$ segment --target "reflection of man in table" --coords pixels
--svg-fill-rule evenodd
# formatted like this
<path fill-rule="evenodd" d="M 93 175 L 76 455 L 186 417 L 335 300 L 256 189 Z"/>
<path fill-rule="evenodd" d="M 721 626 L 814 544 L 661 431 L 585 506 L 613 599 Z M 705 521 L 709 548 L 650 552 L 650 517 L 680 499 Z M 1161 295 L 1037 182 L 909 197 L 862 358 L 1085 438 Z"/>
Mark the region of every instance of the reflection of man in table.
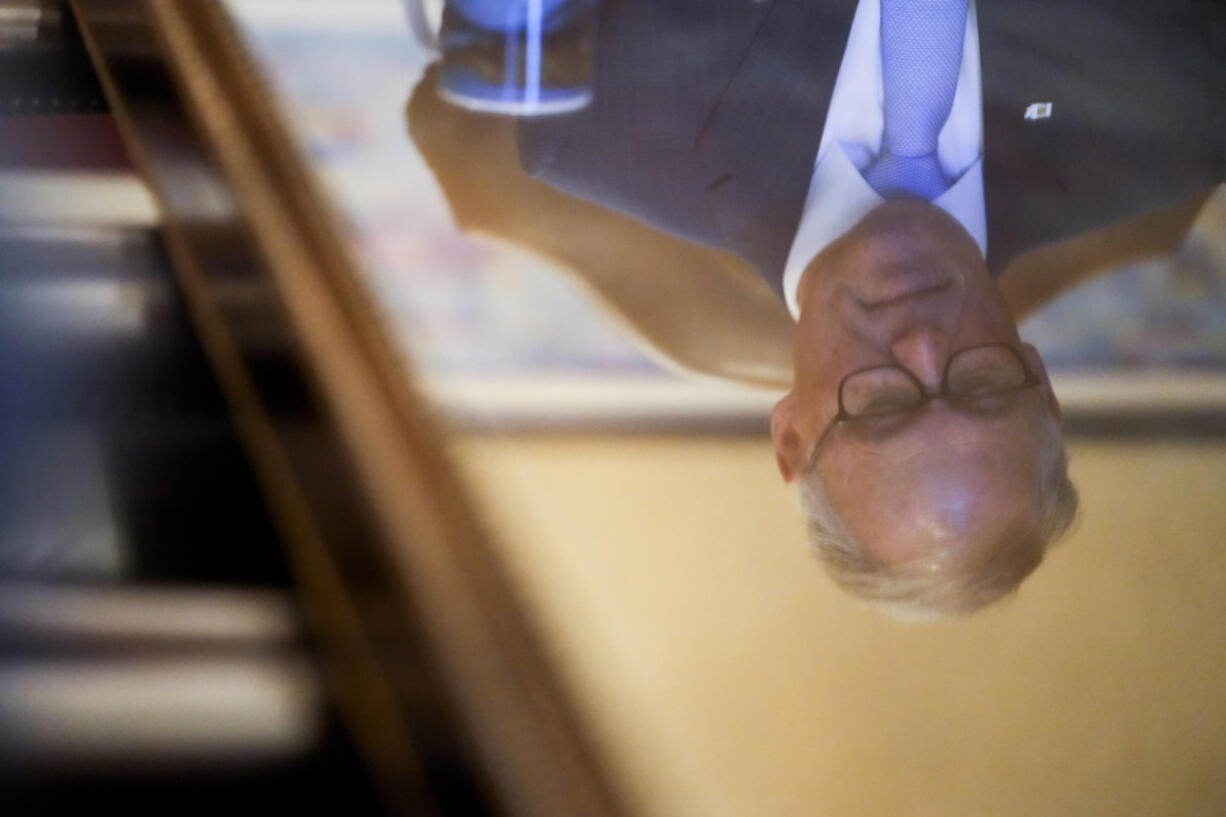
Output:
<path fill-rule="evenodd" d="M 1009 591 L 1037 565 L 1046 546 L 1068 526 L 1077 502 L 1067 477 L 1056 402 L 1037 354 L 1021 342 L 992 278 L 1022 251 L 1202 196 L 1223 178 L 1223 9 L 1211 0 L 1164 5 L 1067 3 L 963 6 L 941 0 L 917 5 L 895 0 L 795 0 L 629 3 L 606 0 L 600 22 L 593 106 L 577 115 L 521 125 L 521 158 L 528 171 L 566 192 L 617 209 L 677 236 L 734 253 L 752 264 L 786 301 L 796 320 L 794 386 L 773 412 L 772 435 L 782 476 L 799 484 L 813 539 L 836 581 L 861 596 L 918 614 L 972 610 Z M 916 137 L 913 111 L 890 106 L 919 92 L 925 112 L 944 105 L 937 127 Z M 940 6 L 946 31 L 939 45 L 929 15 Z M 898 173 L 894 154 L 926 165 Z"/>

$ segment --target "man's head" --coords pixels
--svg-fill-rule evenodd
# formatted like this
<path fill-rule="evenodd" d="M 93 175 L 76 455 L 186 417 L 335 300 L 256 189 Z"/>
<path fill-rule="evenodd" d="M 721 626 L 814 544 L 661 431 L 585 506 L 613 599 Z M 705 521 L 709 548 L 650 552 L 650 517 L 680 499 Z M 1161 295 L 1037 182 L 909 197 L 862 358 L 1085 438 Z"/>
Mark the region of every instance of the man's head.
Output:
<path fill-rule="evenodd" d="M 852 593 L 914 616 L 972 611 L 1013 589 L 1041 560 L 1045 547 L 1068 527 L 1077 508 L 1059 433 L 1060 411 L 1035 348 L 1023 343 L 974 241 L 956 221 L 926 202 L 890 201 L 873 211 L 811 262 L 800 282 L 794 389 L 779 401 L 772 416 L 772 436 L 781 473 L 788 482 L 798 481 L 813 540 L 831 577 Z"/>

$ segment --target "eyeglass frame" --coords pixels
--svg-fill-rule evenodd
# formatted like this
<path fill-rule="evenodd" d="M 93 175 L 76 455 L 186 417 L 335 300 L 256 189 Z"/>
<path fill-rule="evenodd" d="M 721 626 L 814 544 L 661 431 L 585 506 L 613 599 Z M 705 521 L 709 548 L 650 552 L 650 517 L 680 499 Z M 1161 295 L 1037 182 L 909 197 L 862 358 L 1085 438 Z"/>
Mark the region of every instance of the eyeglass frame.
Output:
<path fill-rule="evenodd" d="M 930 393 L 915 374 L 901 364 L 888 364 L 867 367 L 850 372 L 841 378 L 838 389 L 838 412 L 822 433 L 807 459 L 803 473 L 810 473 L 816 465 L 817 458 L 837 426 L 847 422 L 872 418 L 888 417 L 914 412 L 939 399 L 947 399 L 953 402 L 971 397 L 953 393 L 949 389 L 949 374 L 953 362 L 965 353 L 981 349 L 1000 347 L 1007 348 L 1015 357 L 1021 365 L 1025 378 L 1021 384 L 982 396 L 999 396 L 1013 393 L 1041 385 L 1043 381 L 1027 362 L 1024 355 L 1012 343 L 997 341 L 962 348 L 950 354 L 943 372 L 940 389 Z M 881 369 L 898 369 L 915 384 L 921 397 L 915 405 L 896 411 L 884 412 L 880 414 L 851 414 L 846 411 L 843 402 L 843 390 L 846 382 L 854 376 Z"/>

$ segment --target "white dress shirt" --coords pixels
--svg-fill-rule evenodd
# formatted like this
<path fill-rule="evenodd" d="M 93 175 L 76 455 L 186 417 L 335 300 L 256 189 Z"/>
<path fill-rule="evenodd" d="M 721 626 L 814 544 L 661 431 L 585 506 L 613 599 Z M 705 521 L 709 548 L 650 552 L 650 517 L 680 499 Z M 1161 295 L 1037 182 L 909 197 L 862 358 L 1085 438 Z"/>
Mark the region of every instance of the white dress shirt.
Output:
<path fill-rule="evenodd" d="M 879 153 L 883 136 L 883 102 L 880 25 L 881 0 L 860 0 L 851 25 L 846 49 L 836 79 L 804 208 L 784 271 L 783 288 L 792 318 L 798 318 L 797 290 L 805 268 L 814 257 L 885 200 L 860 175 Z M 939 133 L 938 158 L 948 177 L 956 180 L 952 187 L 932 202 L 958 220 L 986 255 L 987 234 L 982 173 L 982 105 L 978 31 L 975 1 L 970 0 L 962 59 L 951 115 Z"/>

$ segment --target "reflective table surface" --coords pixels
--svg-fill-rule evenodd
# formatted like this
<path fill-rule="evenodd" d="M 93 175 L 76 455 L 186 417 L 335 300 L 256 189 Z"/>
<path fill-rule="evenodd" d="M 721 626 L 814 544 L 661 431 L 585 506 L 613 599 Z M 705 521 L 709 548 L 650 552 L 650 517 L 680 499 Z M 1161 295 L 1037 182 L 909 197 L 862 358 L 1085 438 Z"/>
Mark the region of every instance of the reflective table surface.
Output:
<path fill-rule="evenodd" d="M 1000 37 L 1035 35 L 1031 18 L 1000 9 L 979 18 L 990 171 L 1021 187 L 1022 206 L 1058 209 L 1009 216 L 1044 224 L 1049 237 L 994 273 L 1027 341 L 1042 354 L 1064 411 L 1073 480 L 1082 494 L 1079 520 L 1016 594 L 968 619 L 902 625 L 838 593 L 810 553 L 793 495 L 778 479 L 767 430 L 771 406 L 791 385 L 793 322 L 778 296 L 754 274 L 752 243 L 714 236 L 684 183 L 735 187 L 703 152 L 701 129 L 719 130 L 736 157 L 789 150 L 798 138 L 781 118 L 765 129 L 766 90 L 729 75 L 793 43 L 775 25 L 799 3 L 726 4 L 697 20 L 672 6 L 651 12 L 608 1 L 601 6 L 588 106 L 567 114 L 491 115 L 448 97 L 442 76 L 450 59 L 430 42 L 439 7 L 375 2 L 288 16 L 274 5 L 234 2 L 231 6 L 278 109 L 336 213 L 386 331 L 453 430 L 449 443 L 607 768 L 635 814 L 1130 812 L 1173 814 L 1222 808 L 1224 755 L 1221 542 L 1226 523 L 1215 495 L 1226 480 L 1222 406 L 1226 344 L 1226 226 L 1219 147 L 1207 150 L 1194 205 L 1150 226 L 1131 220 L 1150 214 L 1117 188 L 1095 217 L 1063 199 L 1087 195 L 1089 179 L 1025 173 L 1000 124 L 998 71 L 1051 59 L 1045 46 Z M 1045 127 L 1050 150 L 1091 116 L 1068 106 L 1078 93 L 1055 85 L 1025 90 L 1056 95 L 1052 122 L 1017 120 L 1016 127 Z M 1141 23 L 1142 14 L 1070 11 L 1057 26 L 1097 32 L 1099 47 Z M 1187 95 L 1162 104 L 1197 105 L 1223 66 L 1196 39 Z M 1201 9 L 1191 6 L 1145 49 L 1191 33 Z M 1110 125 L 1134 128 L 1124 107 L 1092 111 Z M 1002 206 L 1000 185 L 988 189 L 989 224 L 1009 232 L 991 210 Z M 1081 146 L 1112 153 L 1117 143 L 1095 131 Z M 744 58 L 703 67 L 701 48 Z M 554 175 L 531 164 L 554 149 Z M 689 117 L 694 129 L 681 137 L 669 130 Z M 676 67 L 648 52 L 671 48 Z"/>
<path fill-rule="evenodd" d="M 306 171 L 302 180 L 276 176 L 288 200 L 316 202 L 318 232 L 338 236 L 345 264 L 314 251 L 219 302 L 230 316 L 274 293 L 291 330 L 263 323 L 266 375 L 295 354 L 319 364 L 278 397 L 281 408 L 334 417 L 351 458 L 306 486 L 390 520 L 470 517 L 544 657 L 544 666 L 619 810 L 633 814 L 1214 814 L 1226 807 L 1226 708 L 1223 704 L 1226 507 L 1226 231 L 1223 18 L 1215 3 L 1182 2 L 1171 8 L 975 4 L 965 53 L 978 56 L 980 142 L 953 182 L 983 172 L 982 242 L 969 218 L 935 221 L 979 267 L 982 300 L 1020 333 L 1008 336 L 1061 405 L 1071 480 L 1081 497 L 1077 519 L 1017 590 L 969 615 L 903 622 L 839 589 L 813 551 L 795 487 L 779 479 L 839 410 L 837 382 L 854 368 L 898 363 L 935 393 L 954 341 L 927 356 L 943 297 L 972 290 L 955 274 L 889 292 L 787 278 L 797 237 L 825 211 L 811 201 L 830 142 L 825 136 L 851 31 L 877 4 L 727 1 L 695 11 L 684 3 L 540 2 L 536 23 L 493 23 L 480 12 L 519 4 L 229 0 L 235 64 L 265 104 L 253 130 L 281 134 Z M 448 554 L 482 580 L 466 587 L 430 556 L 434 525 L 369 526 L 388 549 L 382 580 L 402 583 L 427 637 L 460 632 L 437 662 L 462 699 L 468 671 L 506 678 L 474 632 L 505 632 L 461 602 L 488 577 L 463 536 Z M 840 508 L 911 485 L 901 477 L 864 478 L 891 426 L 843 430 L 818 467 Z M 427 429 L 467 502 L 405 478 L 372 393 Z M 954 430 L 896 464 L 915 484 L 857 517 L 855 536 L 867 540 L 913 498 L 931 499 L 945 465 L 970 445 Z M 12 328 L 32 296 L 76 319 L 103 305 L 114 332 L 169 303 L 163 288 L 31 296 L 14 283 Z M 296 258 L 263 200 L 217 196 L 187 176 L 169 210 L 242 211 L 267 257 Z M 919 330 L 890 335 L 874 359 L 832 364 L 852 341 L 808 344 L 853 311 L 860 340 L 894 321 L 895 296 Z M 353 358 L 329 358 L 329 339 L 356 336 L 380 352 L 381 389 L 367 391 Z M 348 336 L 303 305 L 327 263 L 334 302 L 345 304 Z M 104 569 L 117 571 L 130 557 L 110 523 L 86 525 Z M 522 719 L 482 732 L 475 704 L 459 717 L 480 746 L 512 746 Z M 96 461 L 96 444 L 67 437 L 37 455 Z M 546 744 L 526 742 L 522 757 L 477 755 L 512 779 Z M 814 417 L 771 425 L 774 406 L 795 391 Z M 1019 425 L 1002 422 L 974 440 L 990 453 L 1004 448 Z M 196 273 L 179 264 L 189 303 L 215 305 Z M 805 310 L 842 292 L 846 309 L 806 325 Z M 96 504 L 84 465 L 73 469 L 80 513 Z M 913 530 L 953 528 L 967 505 L 958 505 Z M 496 783 L 512 814 L 537 793 Z M 210 363 L 232 385 L 234 368 L 212 337 Z M 989 456 L 983 485 L 1021 473 Z M 967 345 L 989 339 L 978 323 L 947 334 Z M 14 507 L 41 482 L 33 475 L 4 493 Z M 199 125 L 226 159 L 225 122 Z M 309 453 L 292 465 L 333 462 L 307 433 Z M 509 701 L 540 687 L 511 685 L 485 692 Z M 0 525 L 52 530 L 15 512 Z M 342 544 L 359 555 L 367 528 L 357 528 Z M 939 576 L 961 553 L 921 564 Z M 207 83 L 177 75 L 181 87 L 207 96 Z M 805 392 L 806 371 L 835 372 Z M 247 444 L 247 458 L 259 464 L 271 449 Z M 980 416 L 1014 416 L 976 399 Z M 438 465 L 416 439 L 401 446 Z M 37 342 L 31 355 L 54 356 L 55 343 Z M 799 324 L 786 303 L 803 289 Z M 136 422 L 115 425 L 130 442 Z"/>

